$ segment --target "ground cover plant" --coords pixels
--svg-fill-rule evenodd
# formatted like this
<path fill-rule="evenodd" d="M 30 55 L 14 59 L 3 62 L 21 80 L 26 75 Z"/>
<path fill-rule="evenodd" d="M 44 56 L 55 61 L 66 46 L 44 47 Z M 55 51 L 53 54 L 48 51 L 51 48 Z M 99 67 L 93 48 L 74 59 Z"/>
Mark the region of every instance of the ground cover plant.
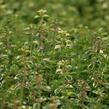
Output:
<path fill-rule="evenodd" d="M 0 0 L 0 109 L 109 109 L 109 25 L 109 13 L 108 15 L 109 7 L 109 0 L 44 0 L 4 0 Z"/>

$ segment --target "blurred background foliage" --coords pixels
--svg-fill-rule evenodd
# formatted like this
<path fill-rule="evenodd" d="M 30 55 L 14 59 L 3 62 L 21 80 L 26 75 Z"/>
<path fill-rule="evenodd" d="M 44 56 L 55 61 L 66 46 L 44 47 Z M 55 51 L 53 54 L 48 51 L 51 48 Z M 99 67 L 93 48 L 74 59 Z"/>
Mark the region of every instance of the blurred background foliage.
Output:
<path fill-rule="evenodd" d="M 11 0 L 9 1 L 5 0 L 1 0 L 0 3 L 0 19 L 5 22 L 7 22 L 9 18 L 8 17 L 12 15 L 13 17 L 18 16 L 22 22 L 23 23 L 32 23 L 32 19 L 35 13 L 35 10 L 38 10 L 42 8 L 47 10 L 49 15 L 55 19 L 57 19 L 61 22 L 64 27 L 68 29 L 69 28 L 73 26 L 73 27 L 79 25 L 77 24 L 82 24 L 86 26 L 88 26 L 93 29 L 97 29 L 96 28 L 101 26 L 102 27 L 108 31 L 109 19 L 109 13 L 108 15 L 109 7 L 109 1 L 107 0 L 39 0 L 19 0 Z"/>

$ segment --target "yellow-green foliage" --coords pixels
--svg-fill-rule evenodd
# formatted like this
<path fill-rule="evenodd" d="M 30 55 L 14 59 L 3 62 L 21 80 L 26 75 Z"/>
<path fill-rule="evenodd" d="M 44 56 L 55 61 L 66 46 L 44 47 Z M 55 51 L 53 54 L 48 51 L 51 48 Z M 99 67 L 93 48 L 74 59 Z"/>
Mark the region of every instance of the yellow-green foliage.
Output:
<path fill-rule="evenodd" d="M 109 13 L 108 15 L 109 7 L 109 0 L 0 0 L 0 109 L 109 109 L 109 34 Z"/>

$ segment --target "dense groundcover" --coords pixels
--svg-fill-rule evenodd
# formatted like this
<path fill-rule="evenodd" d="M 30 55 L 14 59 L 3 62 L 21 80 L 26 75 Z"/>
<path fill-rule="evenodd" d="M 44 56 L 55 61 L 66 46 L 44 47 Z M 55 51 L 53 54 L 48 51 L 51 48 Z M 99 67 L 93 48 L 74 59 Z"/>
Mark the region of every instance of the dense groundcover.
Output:
<path fill-rule="evenodd" d="M 0 0 L 0 109 L 109 109 L 109 0 Z"/>

